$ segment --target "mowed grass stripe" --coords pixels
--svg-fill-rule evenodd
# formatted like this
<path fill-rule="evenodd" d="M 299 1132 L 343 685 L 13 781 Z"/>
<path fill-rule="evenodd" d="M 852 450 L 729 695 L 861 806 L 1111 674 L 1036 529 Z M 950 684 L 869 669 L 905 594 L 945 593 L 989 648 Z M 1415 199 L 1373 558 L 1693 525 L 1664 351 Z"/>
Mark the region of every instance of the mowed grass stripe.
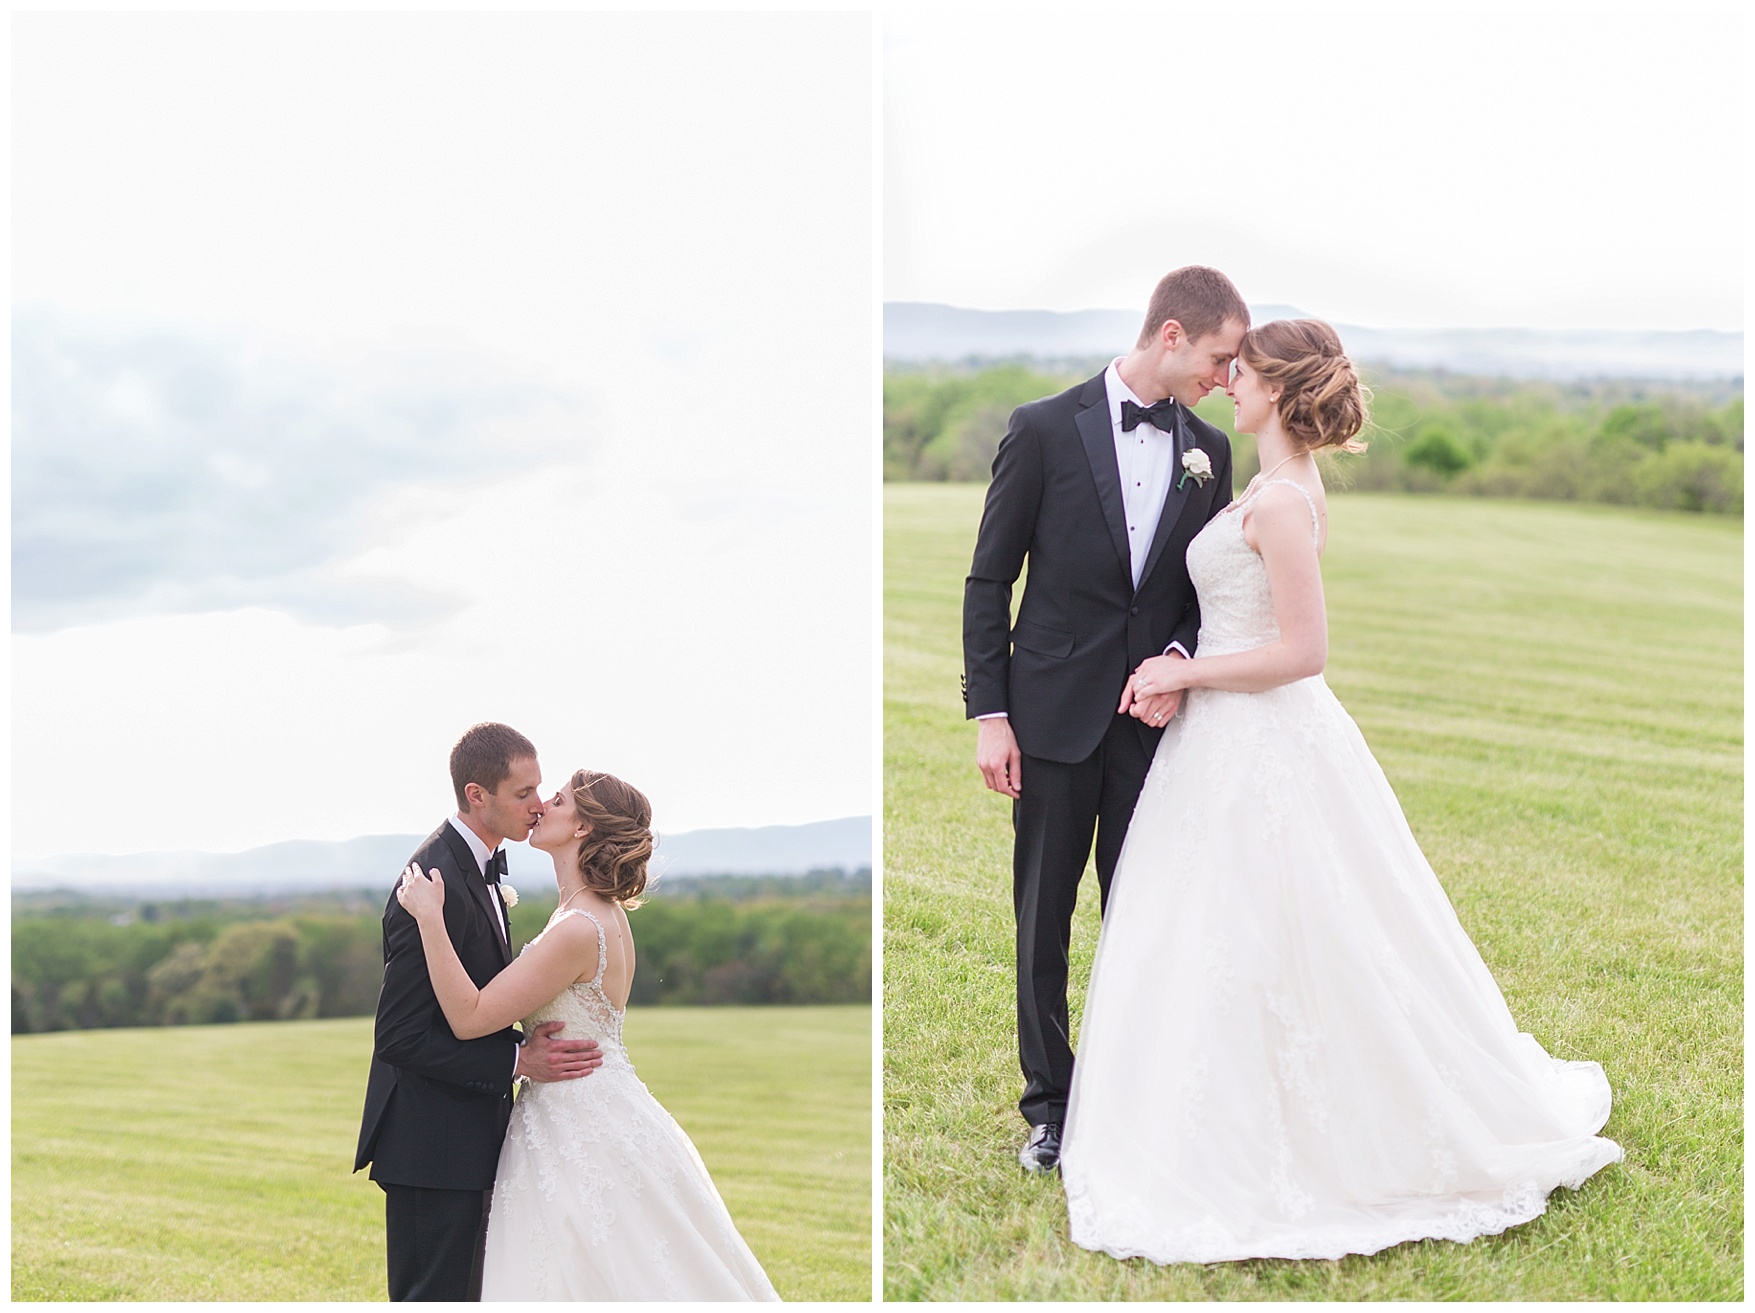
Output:
<path fill-rule="evenodd" d="M 1581 506 L 1359 495 L 1334 497 L 1324 575 L 1332 631 L 1327 679 L 1362 728 L 1467 927 L 1525 1027 L 1559 1056 L 1602 1060 L 1617 1094 L 1609 1131 L 1629 1156 L 1576 1193 L 1559 1191 L 1537 1223 L 1467 1246 L 1427 1243 L 1334 1263 L 1270 1262 L 1162 1269 L 1090 1255 L 1067 1242 L 1059 1183 L 1023 1179 L 1011 1157 L 1019 1140 L 1007 803 L 981 790 L 958 692 L 961 596 L 984 490 L 969 486 L 893 485 L 885 490 L 885 1289 L 891 1298 L 1733 1299 L 1742 1296 L 1742 522 Z M 1075 1026 L 1097 933 L 1093 876 L 1073 938 Z"/>
<path fill-rule="evenodd" d="M 383 1195 L 364 1175 L 350 1175 L 371 1045 L 371 1018 L 327 1021 L 79 1032 L 13 1038 L 12 1293 L 14 1300 L 367 1300 L 384 1298 Z M 786 1299 L 866 1299 L 870 1289 L 870 1010 L 866 1007 L 634 1009 L 626 1033 L 640 1075 L 693 1138 L 746 1239 Z"/>

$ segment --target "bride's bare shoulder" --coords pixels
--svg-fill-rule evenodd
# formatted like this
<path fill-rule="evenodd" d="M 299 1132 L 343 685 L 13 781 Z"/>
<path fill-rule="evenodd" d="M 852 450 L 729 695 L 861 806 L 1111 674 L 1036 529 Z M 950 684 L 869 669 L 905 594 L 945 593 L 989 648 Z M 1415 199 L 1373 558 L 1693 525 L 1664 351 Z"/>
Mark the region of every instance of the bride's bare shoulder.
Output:
<path fill-rule="evenodd" d="M 1319 481 L 1313 491 L 1303 481 L 1275 480 L 1265 486 L 1252 498 L 1245 527 L 1253 546 L 1259 546 L 1259 535 L 1264 531 L 1271 535 L 1296 533 L 1308 540 L 1313 536 L 1320 543 L 1326 523 L 1326 500 Z"/>
<path fill-rule="evenodd" d="M 604 918 L 594 909 L 573 907 L 558 910 L 542 934 L 543 939 L 554 939 L 569 951 L 589 949 L 594 959 L 600 934 L 599 926 Z"/>

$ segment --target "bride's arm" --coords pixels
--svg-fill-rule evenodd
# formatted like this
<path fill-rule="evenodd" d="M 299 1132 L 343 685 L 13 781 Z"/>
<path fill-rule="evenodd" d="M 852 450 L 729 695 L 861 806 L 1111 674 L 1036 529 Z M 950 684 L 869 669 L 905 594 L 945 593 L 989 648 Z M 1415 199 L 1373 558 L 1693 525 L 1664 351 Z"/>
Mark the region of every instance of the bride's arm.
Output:
<path fill-rule="evenodd" d="M 1157 657 L 1143 662 L 1130 681 L 1129 691 L 1132 698 L 1194 687 L 1256 693 L 1319 674 L 1325 666 L 1327 653 L 1326 612 L 1317 550 L 1313 540 L 1311 507 L 1295 490 L 1270 488 L 1254 502 L 1247 527 L 1267 569 L 1279 639 L 1260 647 L 1232 654 L 1188 659 Z"/>
<path fill-rule="evenodd" d="M 482 989 L 477 988 L 460 961 L 445 926 L 443 916 L 444 884 L 436 869 L 429 879 L 412 866 L 397 891 L 398 900 L 417 920 L 431 983 L 449 1025 L 458 1039 L 468 1040 L 500 1031 L 555 998 L 569 984 L 596 966 L 598 952 L 597 929 L 587 918 L 568 916 L 553 926 Z"/>

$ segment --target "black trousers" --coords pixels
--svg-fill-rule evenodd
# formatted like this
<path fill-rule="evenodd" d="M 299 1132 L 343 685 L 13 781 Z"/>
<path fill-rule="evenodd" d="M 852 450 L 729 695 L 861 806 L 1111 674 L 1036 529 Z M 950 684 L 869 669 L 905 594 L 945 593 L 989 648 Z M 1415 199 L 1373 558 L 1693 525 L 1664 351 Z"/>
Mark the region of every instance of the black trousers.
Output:
<path fill-rule="evenodd" d="M 1067 990 L 1070 932 L 1079 886 L 1095 837 L 1100 909 L 1106 906 L 1110 883 L 1152 755 L 1139 720 L 1118 714 L 1096 750 L 1082 762 L 1068 764 L 1023 756 L 1021 795 L 1013 804 L 1018 1029 L 1020 1061 L 1026 1085 L 1019 1109 L 1030 1125 L 1064 1121 L 1073 1068 L 1068 1019 Z"/>
<path fill-rule="evenodd" d="M 386 1229 L 389 1297 L 391 1301 L 480 1301 L 487 1217 L 491 1191 L 434 1189 L 379 1183 L 386 1195 Z"/>

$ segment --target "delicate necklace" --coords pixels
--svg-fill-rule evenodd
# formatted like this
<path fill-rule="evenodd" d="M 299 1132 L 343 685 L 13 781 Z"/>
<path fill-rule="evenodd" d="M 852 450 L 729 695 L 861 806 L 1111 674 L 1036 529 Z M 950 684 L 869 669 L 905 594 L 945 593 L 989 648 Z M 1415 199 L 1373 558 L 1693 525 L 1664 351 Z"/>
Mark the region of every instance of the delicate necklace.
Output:
<path fill-rule="evenodd" d="M 1246 491 L 1254 489 L 1265 482 L 1269 476 L 1288 463 L 1304 453 L 1294 452 L 1269 469 L 1258 473 L 1250 482 Z"/>
<path fill-rule="evenodd" d="M 1258 474 L 1256 478 L 1265 480 L 1269 476 L 1283 466 L 1304 453 L 1295 452 L 1283 459 L 1267 471 Z"/>
<path fill-rule="evenodd" d="M 566 909 L 568 903 L 581 894 L 587 891 L 585 887 L 583 886 L 564 897 L 555 911 L 557 915 L 561 911 Z"/>

